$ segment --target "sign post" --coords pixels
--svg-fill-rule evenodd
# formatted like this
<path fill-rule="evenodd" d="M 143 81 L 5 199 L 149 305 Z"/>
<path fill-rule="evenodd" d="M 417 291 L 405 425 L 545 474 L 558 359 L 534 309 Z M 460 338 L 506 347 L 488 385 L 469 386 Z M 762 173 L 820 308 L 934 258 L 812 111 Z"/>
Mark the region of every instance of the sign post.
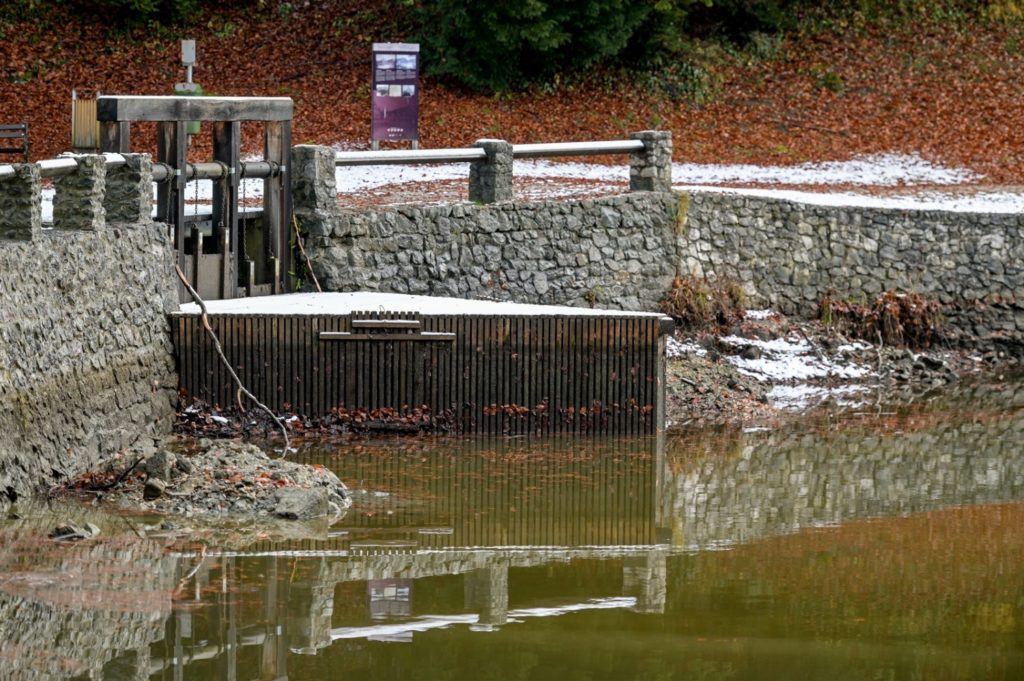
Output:
<path fill-rule="evenodd" d="M 374 43 L 372 47 L 373 66 L 372 77 L 372 148 L 378 149 L 380 140 L 410 140 L 413 149 L 418 148 L 419 60 L 419 45 L 411 43 Z"/>
<path fill-rule="evenodd" d="M 193 67 L 196 61 L 196 44 L 194 39 L 182 39 L 181 44 L 181 61 L 186 70 L 186 81 L 174 84 L 173 93 L 177 96 L 203 96 L 203 90 L 201 86 L 193 81 Z M 187 135 L 197 135 L 200 131 L 200 121 L 189 121 L 186 126 Z"/>

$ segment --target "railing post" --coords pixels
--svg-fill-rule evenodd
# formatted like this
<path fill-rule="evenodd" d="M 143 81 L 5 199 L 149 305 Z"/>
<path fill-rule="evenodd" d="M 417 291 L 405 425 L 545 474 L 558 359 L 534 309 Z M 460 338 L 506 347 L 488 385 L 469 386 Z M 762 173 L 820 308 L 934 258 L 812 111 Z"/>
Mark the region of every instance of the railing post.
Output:
<path fill-rule="evenodd" d="M 293 213 L 298 220 L 303 231 L 313 236 L 326 236 L 331 232 L 335 217 L 338 211 L 337 200 L 335 151 L 329 147 L 310 145 L 297 145 L 292 148 L 291 160 L 292 168 L 291 172 Z"/>
<path fill-rule="evenodd" d="M 630 134 L 630 139 L 642 141 L 645 149 L 630 154 L 630 191 L 651 191 L 666 192 L 671 191 L 672 179 L 671 167 L 672 161 L 672 135 L 670 131 L 643 131 Z"/>
<path fill-rule="evenodd" d="M 106 223 L 111 224 L 146 224 L 152 221 L 153 192 L 152 181 L 152 164 L 150 155 L 142 152 L 132 154 L 122 154 L 125 160 L 124 164 L 107 170 L 105 195 L 103 203 L 106 213 Z"/>
<path fill-rule="evenodd" d="M 42 227 L 41 213 L 42 207 L 42 200 L 40 170 L 36 164 L 14 164 L 15 177 L 0 181 L 0 240 L 13 240 L 28 241 L 40 236 Z"/>
<path fill-rule="evenodd" d="M 295 145 L 292 150 L 292 185 L 293 205 L 296 212 L 302 211 L 309 213 L 320 211 L 333 211 L 336 207 L 337 194 L 335 168 L 335 151 L 329 147 L 310 145 Z"/>
<path fill-rule="evenodd" d="M 76 230 L 99 231 L 105 228 L 105 217 L 104 202 L 106 167 L 103 155 L 83 155 L 74 158 L 79 167 L 71 174 L 55 181 L 55 195 L 53 203 L 54 228 L 58 230 Z"/>
<path fill-rule="evenodd" d="M 484 149 L 487 160 L 470 162 L 469 201 L 487 204 L 513 199 L 512 182 L 513 148 L 511 144 L 503 140 L 489 139 L 482 139 L 475 142 L 473 146 Z"/>

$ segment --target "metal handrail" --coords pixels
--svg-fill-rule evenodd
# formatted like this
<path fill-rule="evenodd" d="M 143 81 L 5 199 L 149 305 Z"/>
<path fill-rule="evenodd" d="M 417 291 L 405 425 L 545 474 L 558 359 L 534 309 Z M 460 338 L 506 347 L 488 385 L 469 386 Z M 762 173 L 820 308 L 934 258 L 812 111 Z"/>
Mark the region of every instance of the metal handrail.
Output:
<path fill-rule="evenodd" d="M 570 156 L 608 155 L 644 151 L 644 143 L 639 140 L 614 140 L 612 141 L 600 141 L 557 143 L 523 144 L 513 145 L 513 158 L 544 158 Z"/>
<path fill-rule="evenodd" d="M 54 178 L 66 176 L 75 172 L 78 166 L 75 156 L 64 156 L 59 158 L 43 160 L 36 163 L 40 170 L 40 176 L 46 178 Z M 185 175 L 188 180 L 199 179 L 215 179 L 223 177 L 231 172 L 225 164 L 219 162 L 186 164 Z M 241 162 L 240 176 L 244 178 L 265 178 L 278 175 L 281 171 L 281 165 L 267 161 Z M 176 174 L 173 167 L 165 163 L 153 162 L 152 167 L 153 182 L 163 182 Z M 124 165 L 127 160 L 119 153 L 104 153 L 105 163 L 108 168 Z M 2 164 L 0 168 L 0 181 L 15 176 L 14 164 Z"/>
<path fill-rule="evenodd" d="M 394 165 L 426 163 L 460 163 L 486 160 L 486 152 L 481 147 L 406 150 L 338 152 L 335 157 L 335 165 L 340 166 Z M 581 142 L 525 144 L 512 145 L 513 158 L 542 158 L 622 154 L 643 151 L 644 143 L 638 140 L 613 140 Z M 71 174 L 78 168 L 74 156 L 38 161 L 41 177 L 59 177 Z M 224 176 L 224 167 L 218 163 L 188 164 L 186 172 L 187 179 L 215 179 Z M 271 162 L 242 162 L 241 177 L 264 178 L 279 174 L 280 168 Z M 156 161 L 153 165 L 153 180 L 160 183 L 175 174 L 171 166 Z M 124 156 L 115 153 L 104 153 L 108 168 L 125 164 Z M 13 164 L 0 165 L 0 180 L 15 176 Z"/>
<path fill-rule="evenodd" d="M 486 160 L 486 154 L 482 148 L 454 148 L 407 150 L 338 152 L 335 157 L 335 165 L 342 166 L 386 165 L 423 163 L 457 163 Z M 512 145 L 513 158 L 542 158 L 574 156 L 608 155 L 644 151 L 644 143 L 639 140 L 615 140 L 609 141 L 527 144 Z"/>
<path fill-rule="evenodd" d="M 486 159 L 486 152 L 481 148 L 428 149 L 410 150 L 337 152 L 335 162 L 338 166 L 355 166 L 424 163 L 453 163 L 477 161 Z"/>

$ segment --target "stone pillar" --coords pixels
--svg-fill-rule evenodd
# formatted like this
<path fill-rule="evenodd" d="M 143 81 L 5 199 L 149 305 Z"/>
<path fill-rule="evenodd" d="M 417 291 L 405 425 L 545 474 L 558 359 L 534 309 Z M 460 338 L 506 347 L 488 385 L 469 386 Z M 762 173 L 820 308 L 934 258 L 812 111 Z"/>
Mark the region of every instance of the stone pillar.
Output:
<path fill-rule="evenodd" d="M 334 150 L 328 147 L 311 145 L 299 145 L 292 148 L 291 165 L 292 199 L 294 213 L 304 233 L 315 236 L 326 236 L 330 234 L 338 215 L 335 154 Z"/>
<path fill-rule="evenodd" d="M 513 198 L 512 183 L 512 145 L 504 140 L 483 139 L 475 142 L 474 146 L 483 149 L 486 154 L 486 160 L 472 162 L 470 168 L 469 191 L 469 201 L 487 204 L 502 201 L 509 201 Z"/>
<path fill-rule="evenodd" d="M 329 147 L 310 145 L 298 145 L 292 148 L 292 194 L 293 206 L 296 213 L 312 213 L 318 211 L 334 211 L 337 205 L 336 200 L 337 192 L 335 170 L 335 151 Z"/>
<path fill-rule="evenodd" d="M 15 176 L 7 179 L 0 179 L 0 240 L 14 240 L 29 241 L 41 234 L 41 220 L 42 198 L 39 166 L 32 164 L 14 164 Z"/>
<path fill-rule="evenodd" d="M 672 135 L 670 131 L 643 131 L 630 134 L 630 139 L 642 141 L 645 149 L 630 154 L 630 191 L 651 191 L 666 192 L 671 191 Z"/>
<path fill-rule="evenodd" d="M 103 204 L 105 189 L 106 166 L 104 157 L 100 155 L 85 155 L 74 157 L 79 167 L 72 174 L 58 179 L 55 183 L 55 196 L 53 204 L 54 228 L 60 230 L 78 230 L 99 231 L 105 228 L 105 212 Z"/>
<path fill-rule="evenodd" d="M 106 176 L 106 189 L 103 204 L 106 214 L 106 223 L 111 224 L 149 224 L 152 220 L 153 192 L 151 155 L 141 154 L 123 154 L 126 161 L 124 165 L 108 168 Z"/>

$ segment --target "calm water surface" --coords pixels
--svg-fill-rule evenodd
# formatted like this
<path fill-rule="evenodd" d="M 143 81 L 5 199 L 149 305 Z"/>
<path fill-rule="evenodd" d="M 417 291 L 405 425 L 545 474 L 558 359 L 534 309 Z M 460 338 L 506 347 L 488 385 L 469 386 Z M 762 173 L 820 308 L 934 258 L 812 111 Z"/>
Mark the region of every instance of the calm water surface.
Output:
<path fill-rule="evenodd" d="M 706 431 L 671 435 L 663 441 L 492 442 L 437 440 L 366 442 L 307 450 L 303 457 L 334 469 L 354 491 L 355 505 L 336 526 L 259 530 L 229 527 L 188 539 L 156 530 L 151 520 L 107 515 L 95 509 L 20 508 L 24 518 L 0 521 L 0 678 L 179 679 L 666 679 L 1023 679 L 1024 667 L 1024 383 L 1011 383 L 920 401 L 912 408 L 812 419 L 772 432 Z M 44 538 L 56 521 L 71 516 L 103 527 L 99 540 L 61 546 Z"/>

